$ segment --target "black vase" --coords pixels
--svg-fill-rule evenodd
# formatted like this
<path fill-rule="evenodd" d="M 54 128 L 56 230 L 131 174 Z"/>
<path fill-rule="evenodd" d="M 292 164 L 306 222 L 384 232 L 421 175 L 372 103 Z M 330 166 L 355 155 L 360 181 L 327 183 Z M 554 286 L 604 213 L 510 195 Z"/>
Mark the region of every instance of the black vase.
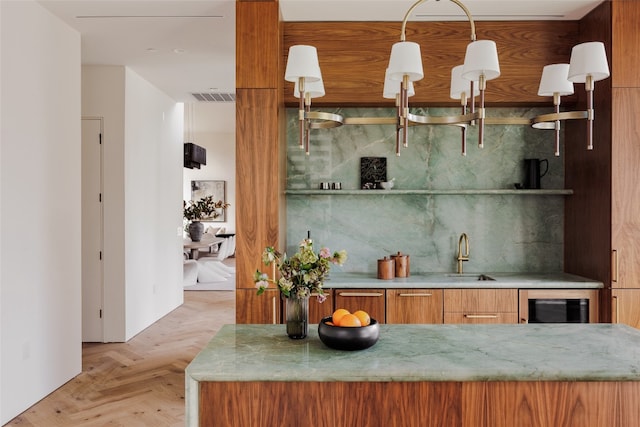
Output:
<path fill-rule="evenodd" d="M 190 237 L 193 242 L 198 242 L 201 240 L 204 230 L 204 226 L 201 222 L 197 221 L 192 221 L 189 225 L 188 229 Z"/>
<path fill-rule="evenodd" d="M 286 302 L 286 332 L 290 339 L 302 339 L 306 337 L 308 333 L 308 307 L 309 297 L 300 298 L 294 297 L 285 298 Z"/>

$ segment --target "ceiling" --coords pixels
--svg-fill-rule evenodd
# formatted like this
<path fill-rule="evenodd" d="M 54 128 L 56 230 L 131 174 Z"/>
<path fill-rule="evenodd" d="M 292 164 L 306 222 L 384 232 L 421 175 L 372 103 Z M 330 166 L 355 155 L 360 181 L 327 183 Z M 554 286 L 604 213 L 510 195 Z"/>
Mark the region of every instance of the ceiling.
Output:
<path fill-rule="evenodd" d="M 197 102 L 192 93 L 235 94 L 235 0 L 39 0 L 41 4 L 82 34 L 82 64 L 125 65 L 153 84 L 178 102 Z M 284 21 L 401 21 L 414 0 L 279 0 L 281 11 Z M 490 20 L 578 20 L 604 0 L 464 0 L 475 21 Z M 466 20 L 460 8 L 451 2 L 439 0 L 418 6 L 410 20 Z"/>

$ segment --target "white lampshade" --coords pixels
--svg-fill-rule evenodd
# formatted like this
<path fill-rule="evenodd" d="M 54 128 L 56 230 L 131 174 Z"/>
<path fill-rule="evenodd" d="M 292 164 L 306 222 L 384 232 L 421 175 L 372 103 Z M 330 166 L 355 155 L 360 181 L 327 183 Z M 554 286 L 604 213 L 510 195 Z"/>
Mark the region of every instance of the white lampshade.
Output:
<path fill-rule="evenodd" d="M 389 70 L 388 68 L 385 74 L 385 78 L 383 90 L 383 97 L 387 99 L 395 99 L 400 92 L 401 86 L 401 81 L 389 79 Z M 412 82 L 410 81 L 408 85 L 407 92 L 408 96 L 410 97 L 415 95 L 414 87 Z"/>
<path fill-rule="evenodd" d="M 574 93 L 573 83 L 568 79 L 569 64 L 551 64 L 544 67 L 540 82 L 538 93 L 539 96 L 553 96 L 556 92 L 561 96 L 570 95 Z"/>
<path fill-rule="evenodd" d="M 404 41 L 395 43 L 392 48 L 388 69 L 388 75 L 391 80 L 402 80 L 404 75 L 408 75 L 409 81 L 418 81 L 424 77 L 420 48 L 418 44 L 414 42 L 408 42 Z"/>
<path fill-rule="evenodd" d="M 500 76 L 500 70 L 497 52 L 497 48 L 495 42 L 488 40 L 480 40 L 469 43 L 466 52 L 463 69 L 461 74 L 463 78 L 474 81 L 478 80 L 483 73 L 486 81 L 491 80 Z"/>
<path fill-rule="evenodd" d="M 461 74 L 462 73 L 463 65 L 459 65 L 451 69 L 451 80 L 450 97 L 453 99 L 460 99 L 463 92 L 467 94 L 465 95 L 469 98 L 471 97 L 470 90 L 470 80 L 464 79 Z M 474 87 L 474 96 L 478 96 L 480 92 L 479 87 L 476 80 Z"/>
<path fill-rule="evenodd" d="M 305 78 L 306 82 L 313 82 L 321 79 L 321 73 L 316 49 L 314 46 L 300 45 L 290 46 L 285 74 L 285 81 L 295 82 L 301 77 Z"/>
<path fill-rule="evenodd" d="M 603 42 L 586 42 L 573 47 L 570 61 L 570 65 L 568 73 L 568 79 L 573 82 L 578 83 L 585 83 L 587 75 L 591 75 L 594 82 L 607 78 L 610 74 L 605 48 Z"/>
<path fill-rule="evenodd" d="M 325 95 L 325 91 L 322 78 L 320 80 L 313 82 L 305 82 L 305 93 L 308 93 L 310 98 L 317 98 L 321 97 Z M 299 86 L 299 82 L 296 80 L 294 88 L 294 95 L 297 99 L 300 97 Z"/>

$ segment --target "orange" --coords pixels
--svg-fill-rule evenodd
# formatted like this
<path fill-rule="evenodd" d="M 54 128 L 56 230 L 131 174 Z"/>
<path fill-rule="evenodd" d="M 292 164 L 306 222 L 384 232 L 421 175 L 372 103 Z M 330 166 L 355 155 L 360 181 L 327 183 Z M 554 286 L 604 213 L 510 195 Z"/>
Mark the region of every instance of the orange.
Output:
<path fill-rule="evenodd" d="M 361 327 L 362 325 L 358 317 L 353 314 L 346 314 L 340 319 L 340 323 L 339 326 L 342 327 Z"/>
<path fill-rule="evenodd" d="M 350 313 L 348 310 L 341 308 L 334 310 L 332 317 L 332 321 L 335 326 L 340 326 L 340 321 L 343 316 Z"/>
<path fill-rule="evenodd" d="M 359 310 L 353 313 L 360 321 L 362 326 L 367 326 L 369 325 L 371 320 L 369 314 L 363 310 Z"/>

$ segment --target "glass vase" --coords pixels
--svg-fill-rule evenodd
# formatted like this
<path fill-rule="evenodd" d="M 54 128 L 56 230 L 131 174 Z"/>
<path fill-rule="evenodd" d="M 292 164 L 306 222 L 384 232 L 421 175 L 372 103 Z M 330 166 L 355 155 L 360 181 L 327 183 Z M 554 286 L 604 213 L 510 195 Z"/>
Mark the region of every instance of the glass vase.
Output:
<path fill-rule="evenodd" d="M 298 298 L 296 297 L 290 297 L 285 299 L 286 303 L 286 332 L 290 339 L 302 339 L 306 337 L 308 332 L 308 309 L 309 297 Z"/>

